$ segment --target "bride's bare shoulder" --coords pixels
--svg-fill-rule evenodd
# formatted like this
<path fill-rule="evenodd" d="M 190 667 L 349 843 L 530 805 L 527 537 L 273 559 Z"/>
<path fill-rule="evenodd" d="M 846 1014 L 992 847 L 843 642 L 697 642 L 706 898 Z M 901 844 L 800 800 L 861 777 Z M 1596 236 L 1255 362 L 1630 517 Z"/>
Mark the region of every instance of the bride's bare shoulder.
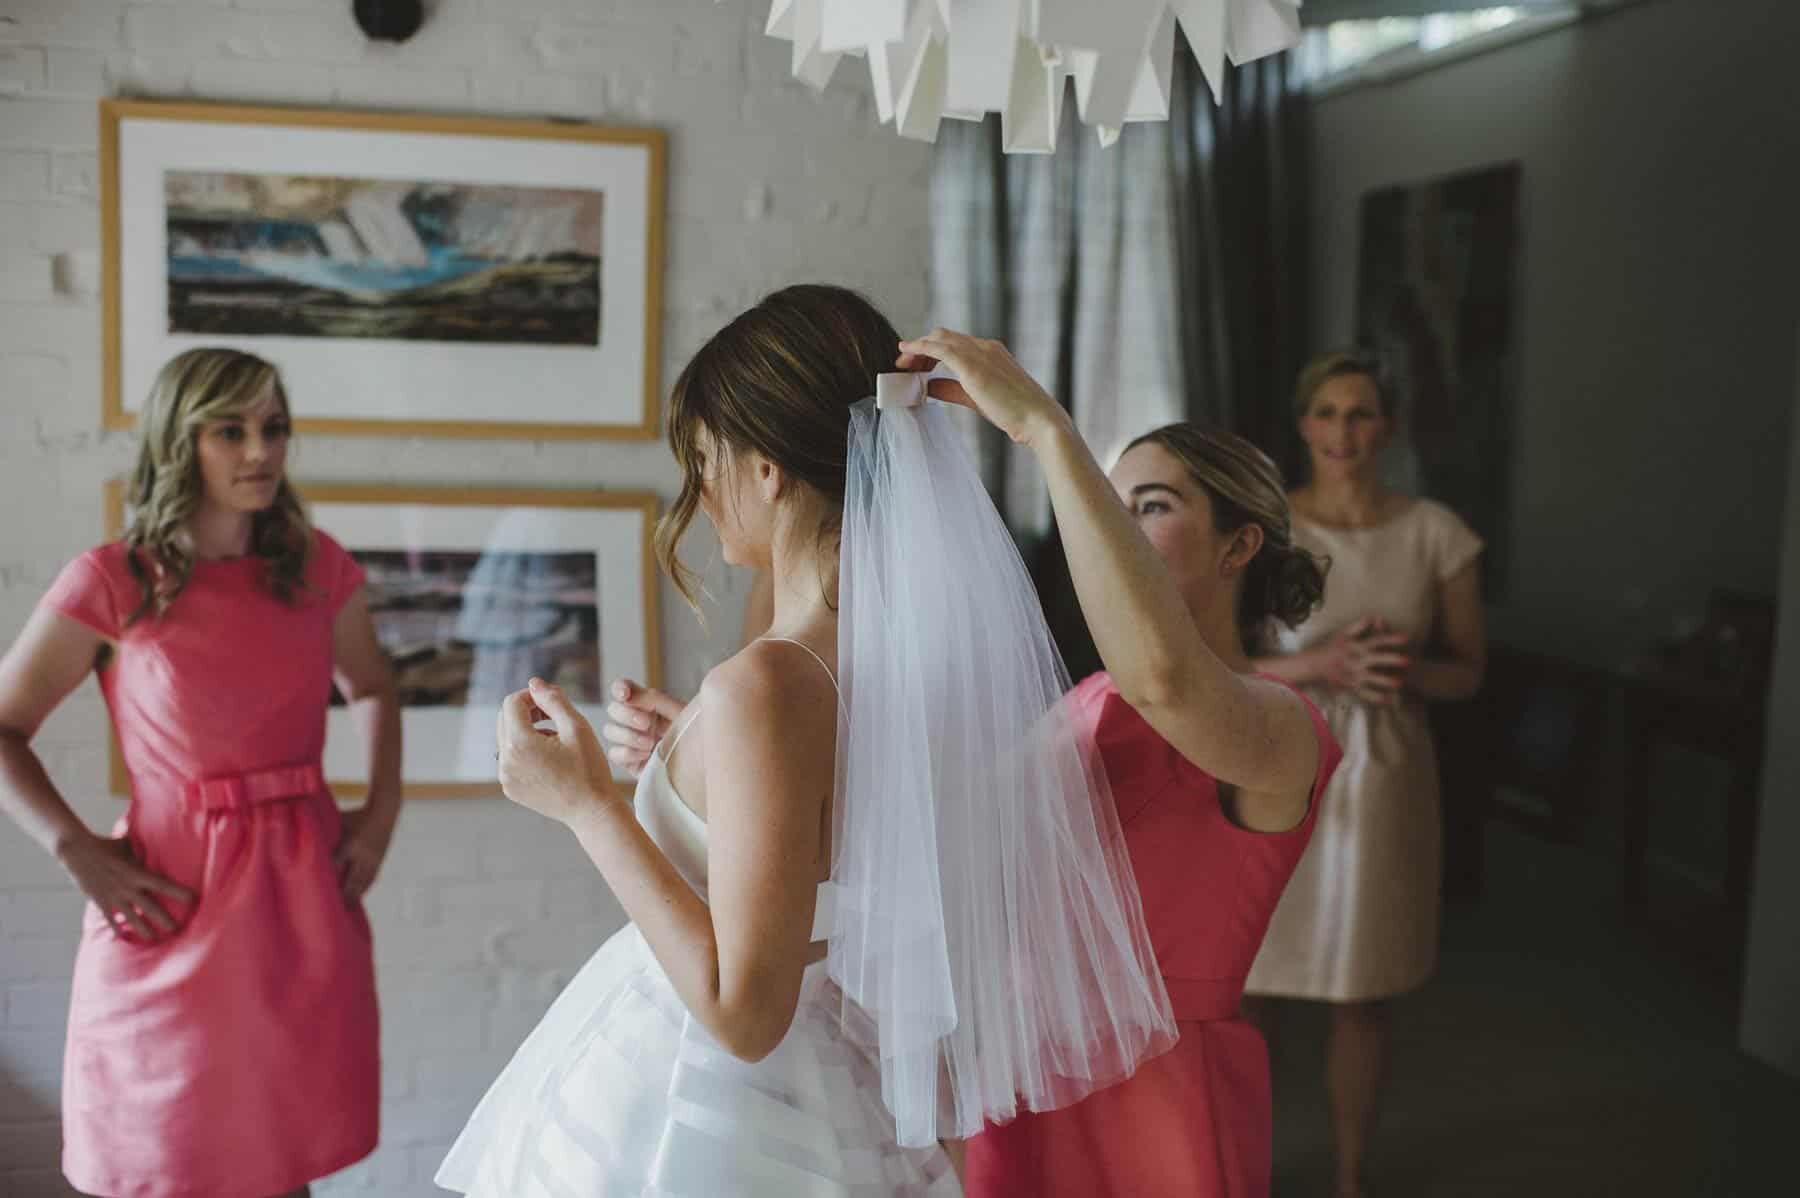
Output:
<path fill-rule="evenodd" d="M 739 718 L 754 720 L 760 718 L 785 723 L 808 719 L 823 710 L 824 716 L 835 721 L 835 691 L 817 662 L 795 648 L 771 641 L 755 641 L 708 672 L 701 688 L 709 710 L 718 704 L 731 707 Z"/>

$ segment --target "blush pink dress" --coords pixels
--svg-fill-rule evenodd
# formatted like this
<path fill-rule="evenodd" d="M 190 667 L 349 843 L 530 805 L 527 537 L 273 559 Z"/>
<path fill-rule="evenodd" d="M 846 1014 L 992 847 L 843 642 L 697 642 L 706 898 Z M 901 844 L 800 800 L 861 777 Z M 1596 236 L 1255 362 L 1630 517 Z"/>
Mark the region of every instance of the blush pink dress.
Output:
<path fill-rule="evenodd" d="M 1344 1003 L 1380 1000 L 1411 992 L 1427 981 L 1436 967 L 1441 904 L 1442 844 L 1438 764 L 1425 702 L 1409 693 L 1390 706 L 1368 705 L 1345 691 L 1310 686 L 1304 691 L 1321 709 L 1345 753 L 1314 836 L 1278 906 L 1245 988 L 1252 994 Z M 1478 560 L 1484 543 L 1449 507 L 1417 498 L 1400 515 L 1369 529 L 1336 529 L 1294 518 L 1294 542 L 1332 561 L 1324 602 L 1298 629 L 1277 628 L 1279 653 L 1316 648 L 1362 617 L 1377 616 L 1419 650 L 1431 644 L 1436 630 L 1441 586 Z"/>
<path fill-rule="evenodd" d="M 335 540 L 316 532 L 303 591 L 291 605 L 269 592 L 261 558 L 199 563 L 167 613 L 125 624 L 142 596 L 121 543 L 93 549 L 65 567 L 42 603 L 103 634 L 117 647 L 99 678 L 131 784 L 131 802 L 118 827 L 146 866 L 197 893 L 192 908 L 169 907 L 180 930 L 155 945 L 115 936 L 91 902 L 86 910 L 74 973 L 63 1080 L 64 1173 L 80 1191 L 112 1198 L 245 1198 L 283 1193 L 354 1163 L 376 1147 L 379 1110 L 378 1020 L 369 926 L 362 909 L 344 904 L 331 860 L 341 822 L 320 770 L 331 681 L 333 617 L 362 583 L 362 570 Z"/>

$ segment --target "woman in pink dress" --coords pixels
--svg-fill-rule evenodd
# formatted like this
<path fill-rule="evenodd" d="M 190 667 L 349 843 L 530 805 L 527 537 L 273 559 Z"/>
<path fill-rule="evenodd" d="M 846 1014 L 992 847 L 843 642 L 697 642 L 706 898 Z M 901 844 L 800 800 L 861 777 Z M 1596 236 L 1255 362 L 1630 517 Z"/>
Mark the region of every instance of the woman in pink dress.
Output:
<path fill-rule="evenodd" d="M 1238 438 L 1186 425 L 1167 426 L 1134 442 L 1108 479 L 1059 406 L 998 345 L 942 330 L 902 346 L 908 367 L 942 360 L 962 381 L 930 383 L 933 396 L 970 406 L 1036 454 L 1046 476 L 1077 594 L 1107 672 L 1085 680 L 1069 697 L 1109 776 L 1153 946 L 1181 1031 L 1179 1043 L 1119 1084 L 1062 1109 L 1024 1115 L 968 1141 L 964 1181 L 970 1198 L 1094 1198 L 1259 1198 L 1269 1193 L 1272 1110 L 1266 1050 L 1259 1033 L 1238 1015 L 1243 985 L 1276 903 L 1313 831 L 1317 801 L 1339 758 L 1320 713 L 1290 686 L 1254 674 L 1247 645 L 1270 619 L 1297 623 L 1318 603 L 1324 581 L 1319 561 L 1292 543 L 1281 479 L 1268 458 Z"/>
<path fill-rule="evenodd" d="M 291 415 L 275 367 L 249 354 L 205 348 L 184 353 L 163 367 L 149 397 L 126 537 L 87 552 L 66 566 L 0 663 L 0 806 L 63 865 L 88 900 L 75 967 L 63 1075 L 64 1174 L 82 1192 L 119 1198 L 252 1198 L 306 1194 L 308 1183 L 368 1155 L 378 1140 L 378 1022 L 369 926 L 359 900 L 381 865 L 399 809 L 400 726 L 392 680 L 362 594 L 362 571 L 338 543 L 311 528 L 284 473 Z M 109 837 L 93 833 L 71 810 L 29 744 L 45 717 L 92 671 L 97 674 L 131 784 L 131 804 Z M 333 679 L 357 714 L 369 742 L 370 800 L 341 817 L 320 771 Z"/>

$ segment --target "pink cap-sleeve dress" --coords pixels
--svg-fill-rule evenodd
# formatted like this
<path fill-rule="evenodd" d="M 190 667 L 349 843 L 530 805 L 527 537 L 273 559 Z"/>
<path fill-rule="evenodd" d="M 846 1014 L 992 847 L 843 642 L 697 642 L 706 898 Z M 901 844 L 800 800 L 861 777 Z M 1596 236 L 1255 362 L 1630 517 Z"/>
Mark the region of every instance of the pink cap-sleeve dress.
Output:
<path fill-rule="evenodd" d="M 180 930 L 155 945 L 113 934 L 93 904 L 87 907 L 74 973 L 63 1082 L 64 1172 L 79 1190 L 119 1198 L 239 1198 L 282 1193 L 355 1162 L 375 1148 L 379 1113 L 378 1021 L 369 927 L 362 909 L 344 904 L 331 860 L 341 824 L 320 769 L 331 683 L 333 618 L 362 582 L 362 570 L 335 540 L 316 532 L 302 592 L 292 604 L 274 597 L 258 557 L 199 563 L 169 611 L 128 622 L 143 593 L 118 542 L 90 551 L 67 566 L 43 600 L 44 605 L 103 634 L 116 648 L 99 678 L 131 785 L 131 803 L 118 826 L 145 865 L 199 895 L 192 908 L 168 907 Z"/>

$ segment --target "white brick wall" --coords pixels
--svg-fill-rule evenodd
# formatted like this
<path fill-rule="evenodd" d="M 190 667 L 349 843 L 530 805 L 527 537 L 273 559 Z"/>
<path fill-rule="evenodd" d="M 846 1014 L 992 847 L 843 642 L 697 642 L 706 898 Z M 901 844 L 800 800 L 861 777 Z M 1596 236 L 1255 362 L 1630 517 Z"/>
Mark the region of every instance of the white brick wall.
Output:
<path fill-rule="evenodd" d="M 726 318 L 773 286 L 822 278 L 864 288 L 906 329 L 922 320 L 929 152 L 875 126 L 855 64 L 820 98 L 788 80 L 785 45 L 760 37 L 765 0 L 439 0 L 419 37 L 402 48 L 367 44 L 353 27 L 348 0 L 261 0 L 124 3 L 113 0 L 0 0 L 0 639 L 10 640 L 62 562 L 100 538 L 100 484 L 130 463 L 130 437 L 99 432 L 99 297 L 80 285 L 98 247 L 96 100 L 111 95 L 430 110 L 655 124 L 670 132 L 664 379 Z M 371 896 L 384 1010 L 384 1145 L 371 1161 L 319 1187 L 322 1194 L 434 1195 L 428 1179 L 480 1090 L 584 957 L 621 922 L 616 905 L 570 839 L 499 800 L 420 802 L 407 807 L 385 874 Z M 0 1194 L 67 1194 L 58 1176 L 56 1109 L 64 1013 L 80 901 L 58 869 L 9 826 L 0 826 Z M 663 447 L 312 438 L 299 446 L 295 474 L 320 480 L 651 488 L 671 496 L 675 473 Z M 104 712 L 90 683 L 53 715 L 36 743 L 60 785 L 94 826 L 108 825 L 120 808 L 105 795 Z M 670 686 L 689 691 L 734 637 L 743 582 L 714 565 L 707 580 L 722 606 L 703 630 L 669 592 L 663 598 Z"/>

